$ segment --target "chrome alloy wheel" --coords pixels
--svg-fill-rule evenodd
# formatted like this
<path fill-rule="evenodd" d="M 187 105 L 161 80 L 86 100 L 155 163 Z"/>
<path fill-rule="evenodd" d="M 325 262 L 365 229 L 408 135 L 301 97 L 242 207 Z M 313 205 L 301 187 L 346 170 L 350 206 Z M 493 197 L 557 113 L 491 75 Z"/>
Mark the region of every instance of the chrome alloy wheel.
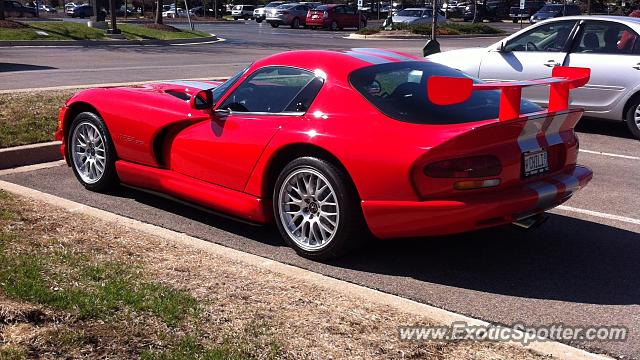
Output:
<path fill-rule="evenodd" d="M 307 168 L 295 171 L 288 175 L 280 188 L 278 198 L 278 208 L 279 216 L 288 235 L 299 247 L 306 251 L 317 251 L 327 246 L 335 236 L 339 223 L 339 207 L 335 191 L 325 176 L 315 170 Z"/>
<path fill-rule="evenodd" d="M 634 121 L 637 128 L 640 129 L 640 105 L 638 105 L 635 110 L 634 113 Z"/>
<path fill-rule="evenodd" d="M 92 184 L 98 182 L 102 177 L 104 173 L 106 165 L 106 156 L 105 143 L 103 138 L 96 126 L 89 122 L 85 121 L 76 126 L 71 136 L 72 146 L 71 151 L 74 166 L 80 177 L 85 183 Z"/>

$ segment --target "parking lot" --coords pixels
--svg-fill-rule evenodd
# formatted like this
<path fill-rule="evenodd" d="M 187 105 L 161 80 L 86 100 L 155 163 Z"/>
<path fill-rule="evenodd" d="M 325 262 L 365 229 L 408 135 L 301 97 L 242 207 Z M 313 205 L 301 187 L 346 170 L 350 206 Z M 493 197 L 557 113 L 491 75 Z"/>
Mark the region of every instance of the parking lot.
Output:
<path fill-rule="evenodd" d="M 84 190 L 67 167 L 62 164 L 34 171 L 2 175 L 1 179 L 181 232 L 207 240 L 463 314 L 502 324 L 524 323 L 531 326 L 556 323 L 574 326 L 605 325 L 623 325 L 631 329 L 631 337 L 625 342 L 573 343 L 578 347 L 617 356 L 640 358 L 640 278 L 640 210 L 638 203 L 640 184 L 640 141 L 632 139 L 624 123 L 585 119 L 578 126 L 580 142 L 579 162 L 591 168 L 595 174 L 591 183 L 563 206 L 550 212 L 550 219 L 540 228 L 528 231 L 505 227 L 456 236 L 371 242 L 355 256 L 324 264 L 302 259 L 283 243 L 274 229 L 250 226 L 197 210 L 136 190 L 123 187 L 109 194 L 96 194 Z M 372 41 L 347 39 L 348 32 L 315 31 L 306 29 L 273 28 L 266 23 L 240 22 L 229 24 L 198 24 L 198 30 L 214 33 L 226 41 L 214 44 L 182 46 L 3 48 L 0 66 L 0 90 L 144 81 L 165 79 L 221 77 L 228 76 L 265 55 L 292 49 L 345 49 L 355 47 L 374 47 L 389 48 L 419 55 L 425 40 L 388 40 Z M 500 37 L 450 38 L 440 40 L 444 50 L 487 45 L 499 41 Z M 517 31 L 519 24 L 501 23 L 505 31 Z"/>

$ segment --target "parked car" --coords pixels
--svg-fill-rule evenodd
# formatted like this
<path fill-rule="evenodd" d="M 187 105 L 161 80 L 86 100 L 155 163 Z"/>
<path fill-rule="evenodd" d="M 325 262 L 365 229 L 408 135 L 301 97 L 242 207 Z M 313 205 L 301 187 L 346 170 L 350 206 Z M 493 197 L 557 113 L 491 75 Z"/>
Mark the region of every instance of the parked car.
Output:
<path fill-rule="evenodd" d="M 300 4 L 306 5 L 311 9 L 313 9 L 317 7 L 322 5 L 322 2 L 306 2 L 302 1 L 304 2 L 300 2 Z"/>
<path fill-rule="evenodd" d="M 24 17 L 28 18 L 35 17 L 36 13 L 36 9 L 32 7 L 28 7 L 23 5 L 19 2 L 14 0 L 4 0 L 4 12 L 5 17 Z"/>
<path fill-rule="evenodd" d="M 488 81 L 506 81 L 548 77 L 555 66 L 563 65 L 592 68 L 591 78 L 587 86 L 572 93 L 572 105 L 584 108 L 587 116 L 620 121 L 624 120 L 635 137 L 640 138 L 640 18 L 592 15 L 586 16 L 563 17 L 549 20 L 528 27 L 486 48 L 473 48 L 456 50 L 430 55 L 429 59 L 461 70 L 472 76 Z M 546 105 L 548 90 L 531 88 L 525 91 L 525 97 L 539 104 Z"/>
<path fill-rule="evenodd" d="M 69 2 L 64 5 L 64 10 L 66 14 L 69 14 L 69 11 L 73 9 L 73 8 L 77 6 L 82 5 L 81 3 Z"/>
<path fill-rule="evenodd" d="M 528 20 L 531 16 L 537 12 L 545 5 L 545 1 L 525 1 L 524 9 L 522 9 L 518 6 L 512 6 L 509 11 L 509 16 L 514 24 L 521 20 Z"/>
<path fill-rule="evenodd" d="M 90 5 L 79 5 L 67 12 L 67 14 L 73 18 L 79 17 L 80 18 L 84 18 L 93 16 L 93 7 Z"/>
<path fill-rule="evenodd" d="M 285 4 L 285 1 L 275 1 L 268 3 L 265 7 L 257 8 L 255 9 L 253 15 L 254 18 L 257 23 L 260 23 L 266 19 L 266 12 L 283 4 Z"/>
<path fill-rule="evenodd" d="M 485 4 L 473 4 L 473 3 L 466 5 L 462 15 L 464 22 L 473 21 L 475 15 L 475 22 L 482 22 L 486 20 L 490 22 L 497 22 L 501 20 L 506 14 L 503 2 L 499 1 L 492 1 Z M 479 6 L 477 12 L 475 10 L 475 5 Z"/>
<path fill-rule="evenodd" d="M 39 11 L 47 13 L 57 13 L 57 9 L 49 5 L 44 4 L 40 4 L 38 10 L 39 8 Z"/>
<path fill-rule="evenodd" d="M 408 8 L 400 11 L 397 14 L 392 16 L 392 21 L 394 25 L 400 25 L 398 24 L 407 25 L 432 24 L 433 19 L 433 8 Z M 439 23 L 445 22 L 445 17 L 438 13 L 436 21 Z"/>
<path fill-rule="evenodd" d="M 361 12 L 354 8 L 339 4 L 327 4 L 308 11 L 306 21 L 306 25 L 313 29 L 318 28 L 328 28 L 331 30 L 337 30 L 345 28 L 362 28 L 366 27 L 367 19 Z"/>
<path fill-rule="evenodd" d="M 177 11 L 173 9 L 171 9 L 162 13 L 162 16 L 166 18 L 176 18 L 185 17 L 187 16 L 187 12 L 183 9 L 181 8 L 177 8 Z"/>
<path fill-rule="evenodd" d="M 279 27 L 281 25 L 289 25 L 293 28 L 297 28 L 305 25 L 307 13 L 310 10 L 309 6 L 297 3 L 290 3 L 281 5 L 275 8 L 270 9 L 266 14 L 266 22 L 275 28 Z"/>
<path fill-rule="evenodd" d="M 511 91 L 507 96 L 522 105 L 515 113 L 508 102 L 499 102 L 501 95 L 457 70 L 399 52 L 380 49 L 357 49 L 342 51 L 289 51 L 258 60 L 222 84 L 204 81 L 172 81 L 133 87 L 114 87 L 83 90 L 70 98 L 60 110 L 56 139 L 62 141 L 61 151 L 80 184 L 90 191 L 103 191 L 114 188 L 119 182 L 180 198 L 254 223 L 275 222 L 284 240 L 299 254 L 318 261 L 344 255 L 358 245 L 368 232 L 379 238 L 412 237 L 458 233 L 514 223 L 525 227 L 541 222 L 544 211 L 562 204 L 592 179 L 592 170 L 576 164 L 579 145 L 573 129 L 583 111 L 567 110 L 568 84 L 579 86 L 588 80 L 588 69 L 562 68 L 556 83 L 567 92 L 559 95 L 556 111 L 545 111 Z M 545 137 L 539 138 L 538 125 L 545 123 Z"/>
<path fill-rule="evenodd" d="M 255 7 L 254 5 L 235 5 L 232 9 L 231 14 L 234 20 L 239 20 L 237 19 L 242 18 L 245 20 L 251 19 L 253 16 L 253 14 Z"/>
<path fill-rule="evenodd" d="M 211 17 L 215 16 L 215 11 L 212 9 L 206 9 L 206 14 L 205 11 L 205 7 L 203 6 L 197 6 L 188 10 L 191 15 L 200 17 L 207 16 Z"/>
<path fill-rule="evenodd" d="M 534 23 L 552 18 L 564 16 L 574 16 L 582 14 L 579 6 L 571 4 L 545 4 L 540 10 L 530 17 L 529 22 L 533 24 Z"/>

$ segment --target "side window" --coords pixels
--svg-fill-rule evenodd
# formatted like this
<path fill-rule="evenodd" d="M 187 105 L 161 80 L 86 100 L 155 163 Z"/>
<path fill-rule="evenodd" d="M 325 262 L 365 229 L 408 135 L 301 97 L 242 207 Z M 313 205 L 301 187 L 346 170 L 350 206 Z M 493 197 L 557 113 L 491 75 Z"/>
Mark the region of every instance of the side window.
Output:
<path fill-rule="evenodd" d="M 343 14 L 347 11 L 344 10 L 346 10 L 344 6 L 339 6 L 334 9 L 334 12 L 337 14 Z"/>
<path fill-rule="evenodd" d="M 575 21 L 560 21 L 539 26 L 531 30 L 508 42 L 505 48 L 508 51 L 529 51 L 552 52 L 563 52 L 570 34 L 575 25 Z"/>
<path fill-rule="evenodd" d="M 634 48 L 638 38 L 638 34 L 628 27 L 622 24 L 611 22 L 587 22 L 583 28 L 578 42 L 574 46 L 573 52 L 584 53 L 615 54 L 630 54 L 634 53 Z"/>
<path fill-rule="evenodd" d="M 275 66 L 260 69 L 250 76 L 232 92 L 220 107 L 222 109 L 227 109 L 237 112 L 258 112 L 271 113 L 294 112 L 305 112 L 309 107 L 323 83 L 323 80 L 310 71 L 287 67 Z"/>
<path fill-rule="evenodd" d="M 351 15 L 355 15 L 356 11 L 356 10 L 357 9 L 353 8 L 348 7 L 350 8 L 345 8 L 345 13 Z"/>

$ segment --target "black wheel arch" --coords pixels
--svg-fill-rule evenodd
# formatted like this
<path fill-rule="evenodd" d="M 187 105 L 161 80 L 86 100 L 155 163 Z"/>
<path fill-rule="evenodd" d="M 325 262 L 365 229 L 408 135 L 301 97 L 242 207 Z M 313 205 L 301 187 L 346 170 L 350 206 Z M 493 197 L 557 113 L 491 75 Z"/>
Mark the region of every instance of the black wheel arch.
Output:
<path fill-rule="evenodd" d="M 104 120 L 104 119 L 97 109 L 89 103 L 80 101 L 71 104 L 68 109 L 63 120 L 63 131 L 64 139 L 68 138 L 71 125 L 74 119 L 81 113 L 85 112 L 89 112 L 93 113 L 99 117 Z M 104 126 L 108 129 L 106 122 L 105 122 Z"/>

